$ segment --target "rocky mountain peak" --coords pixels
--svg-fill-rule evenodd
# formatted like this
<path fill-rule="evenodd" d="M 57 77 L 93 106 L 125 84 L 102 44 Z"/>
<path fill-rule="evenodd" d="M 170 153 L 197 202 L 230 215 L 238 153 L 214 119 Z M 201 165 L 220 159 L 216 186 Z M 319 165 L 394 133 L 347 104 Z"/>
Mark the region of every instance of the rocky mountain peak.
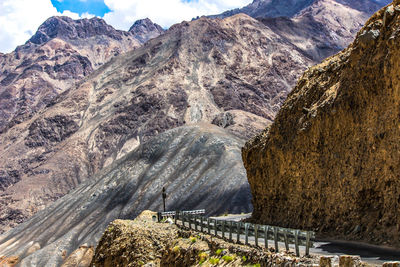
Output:
<path fill-rule="evenodd" d="M 92 37 L 98 35 L 105 35 L 113 39 L 117 40 L 121 39 L 122 32 L 116 30 L 111 26 L 106 23 L 103 19 L 95 17 L 88 19 L 82 19 L 74 20 L 68 17 L 64 16 L 53 16 L 48 19 L 39 27 L 37 32 L 27 41 L 36 44 L 41 44 L 46 42 L 54 38 L 58 37 L 65 40 L 83 39 Z"/>
<path fill-rule="evenodd" d="M 133 34 L 133 35 L 141 41 L 145 42 L 145 41 L 161 34 L 164 33 L 164 29 L 159 25 L 155 23 L 154 23 L 148 18 L 144 18 L 146 19 L 142 19 L 138 20 L 130 27 L 129 32 Z"/>

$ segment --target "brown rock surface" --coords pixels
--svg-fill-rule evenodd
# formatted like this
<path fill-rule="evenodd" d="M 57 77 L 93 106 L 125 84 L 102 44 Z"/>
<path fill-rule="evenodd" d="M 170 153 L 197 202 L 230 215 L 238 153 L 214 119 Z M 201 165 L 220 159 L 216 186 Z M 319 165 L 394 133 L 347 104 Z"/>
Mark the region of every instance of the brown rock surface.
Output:
<path fill-rule="evenodd" d="M 189 123 L 211 122 L 221 113 L 228 111 L 235 115 L 233 122 L 227 129 L 241 138 L 246 137 L 264 128 L 266 123 L 272 120 L 298 76 L 312 62 L 294 47 L 282 40 L 260 22 L 244 14 L 221 20 L 201 19 L 189 23 L 185 22 L 174 26 L 165 34 L 149 41 L 146 45 L 120 56 L 115 57 L 110 61 L 53 100 L 44 110 L 21 122 L 0 135 L 0 171 L 2 188 L 0 192 L 0 230 L 9 229 L 44 207 L 99 171 L 131 151 L 141 143 L 169 129 Z"/>
<path fill-rule="evenodd" d="M 268 250 L 237 244 L 229 243 L 215 237 L 205 234 L 179 228 L 173 224 L 152 222 L 151 217 L 146 219 L 124 220 L 115 220 L 108 227 L 100 240 L 91 264 L 92 267 L 109 267 L 113 266 L 117 267 L 142 266 L 162 266 L 166 267 L 185 266 L 203 266 L 207 267 L 216 266 L 258 266 L 292 266 L 303 265 L 310 266 L 314 263 L 318 262 L 318 256 L 298 258 L 289 253 L 274 253 Z M 232 259 L 224 261 L 224 254 Z M 223 252 L 216 255 L 216 250 L 220 250 Z M 215 259 L 213 263 L 211 259 Z"/>
<path fill-rule="evenodd" d="M 338 238 L 353 239 L 399 247 L 400 226 L 400 201 L 399 197 L 400 189 L 399 165 L 400 157 L 400 133 L 398 112 L 400 108 L 399 50 L 400 2 L 395 0 L 392 5 L 377 12 L 366 24 L 358 34 L 356 40 L 344 51 L 326 60 L 321 64 L 311 68 L 302 76 L 294 90 L 290 94 L 269 130 L 248 142 L 243 150 L 243 158 L 252 190 L 254 210 L 253 220 L 265 223 L 298 228 L 313 229 L 324 235 Z"/>

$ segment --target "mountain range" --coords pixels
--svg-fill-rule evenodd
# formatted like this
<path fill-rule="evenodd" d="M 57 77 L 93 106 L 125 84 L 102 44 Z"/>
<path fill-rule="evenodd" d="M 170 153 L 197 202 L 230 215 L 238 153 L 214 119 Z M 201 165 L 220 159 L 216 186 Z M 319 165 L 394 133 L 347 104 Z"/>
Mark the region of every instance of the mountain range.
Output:
<path fill-rule="evenodd" d="M 0 55 L 0 151 L 0 231 L 13 230 L 0 237 L 0 254 L 17 255 L 29 265 L 42 259 L 53 267 L 60 264 L 60 255 L 49 255 L 58 247 L 69 253 L 84 242 L 95 243 L 107 223 L 119 216 L 125 217 L 134 216 L 146 208 L 161 208 L 157 194 L 165 183 L 174 185 L 174 208 L 193 208 L 201 204 L 207 206 L 211 215 L 224 211 L 250 211 L 251 207 L 248 182 L 238 152 L 244 141 L 259 133 L 274 120 L 282 104 L 300 76 L 306 69 L 339 51 L 351 43 L 356 33 L 372 13 L 387 2 L 371 1 L 342 1 L 336 0 L 290 1 L 289 9 L 286 1 L 256 0 L 247 7 L 212 17 L 205 17 L 171 26 L 167 31 L 147 19 L 135 23 L 128 32 L 116 30 L 99 18 L 75 20 L 64 17 L 52 17 L 42 24 L 35 35 L 12 53 Z M 76 209 L 80 204 L 84 208 L 67 223 L 63 214 L 70 209 Z M 112 205 L 96 212 L 93 208 L 103 203 L 107 198 L 112 198 Z M 63 228 L 51 227 L 44 222 L 43 218 L 56 225 L 66 223 Z M 175 167 L 181 164 L 189 167 L 193 176 L 188 176 L 187 170 Z M 179 194 L 184 199 L 193 198 L 185 205 L 179 204 Z M 87 218 L 92 218 L 91 223 L 74 228 Z M 209 199 L 202 192 L 219 192 Z M 190 178 L 192 190 L 184 191 Z M 113 184 L 114 177 L 119 177 L 121 185 Z M 173 151 L 180 157 L 170 156 L 168 150 Z M 183 141 L 175 145 L 173 139 Z M 147 163 L 135 165 L 143 159 Z M 157 175 L 166 175 L 161 181 Z M 127 185 L 136 181 L 138 186 Z M 163 142 L 167 150 L 160 149 Z M 224 185 L 218 188 L 216 181 Z M 79 203 L 72 207 L 69 202 Z M 201 153 L 210 150 L 216 153 Z M 218 199 L 227 201 L 219 204 Z"/>

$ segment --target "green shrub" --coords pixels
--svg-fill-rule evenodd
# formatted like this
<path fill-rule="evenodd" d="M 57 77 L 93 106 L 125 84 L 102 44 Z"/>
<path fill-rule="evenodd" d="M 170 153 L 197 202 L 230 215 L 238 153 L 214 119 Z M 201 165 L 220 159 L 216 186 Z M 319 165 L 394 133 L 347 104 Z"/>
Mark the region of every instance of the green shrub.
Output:
<path fill-rule="evenodd" d="M 204 252 L 200 252 L 202 253 L 199 253 L 198 258 L 199 256 L 199 263 L 200 265 L 204 263 L 207 259 L 208 258 L 208 254 Z"/>
<path fill-rule="evenodd" d="M 180 251 L 180 247 L 178 246 L 174 246 L 176 247 L 173 247 L 172 251 L 175 253 L 178 253 Z"/>
<path fill-rule="evenodd" d="M 241 258 L 243 262 L 246 262 L 247 260 L 246 256 L 242 256 L 242 258 Z"/>
<path fill-rule="evenodd" d="M 226 262 L 228 263 L 232 261 L 233 261 L 233 257 L 229 255 L 225 255 L 221 258 Z"/>
<path fill-rule="evenodd" d="M 219 259 L 217 258 L 213 258 L 213 257 L 209 259 L 210 264 L 215 265 L 219 264 Z"/>
<path fill-rule="evenodd" d="M 195 243 L 197 240 L 197 238 L 195 237 L 190 237 L 190 239 L 191 243 Z"/>
<path fill-rule="evenodd" d="M 218 249 L 215 253 L 218 257 L 223 251 L 222 249 Z"/>

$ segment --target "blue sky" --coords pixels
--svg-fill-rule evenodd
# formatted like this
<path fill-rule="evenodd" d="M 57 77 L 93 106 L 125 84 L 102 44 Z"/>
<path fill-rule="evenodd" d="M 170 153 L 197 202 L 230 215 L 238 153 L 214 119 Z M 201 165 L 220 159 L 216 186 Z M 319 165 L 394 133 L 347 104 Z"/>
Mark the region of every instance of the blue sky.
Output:
<path fill-rule="evenodd" d="M 181 22 L 184 20 L 189 21 L 195 17 L 204 15 L 217 14 L 227 10 L 244 6 L 253 1 L 251 0 L 0 0 L 0 52 L 5 53 L 13 51 L 17 46 L 25 43 L 37 30 L 40 25 L 47 19 L 52 16 L 68 16 L 74 19 L 85 18 L 96 16 L 103 18 L 109 24 L 117 29 L 124 30 L 128 30 L 137 19 L 149 18 L 154 22 L 160 25 L 164 28 L 168 28 L 173 24 Z"/>
<path fill-rule="evenodd" d="M 88 14 L 92 14 L 97 16 L 102 17 L 107 13 L 111 11 L 109 7 L 104 3 L 104 0 L 87 0 L 83 1 L 75 0 L 51 0 L 52 5 L 55 7 L 58 12 L 62 13 L 66 10 L 76 13 L 80 15 L 87 13 Z"/>

